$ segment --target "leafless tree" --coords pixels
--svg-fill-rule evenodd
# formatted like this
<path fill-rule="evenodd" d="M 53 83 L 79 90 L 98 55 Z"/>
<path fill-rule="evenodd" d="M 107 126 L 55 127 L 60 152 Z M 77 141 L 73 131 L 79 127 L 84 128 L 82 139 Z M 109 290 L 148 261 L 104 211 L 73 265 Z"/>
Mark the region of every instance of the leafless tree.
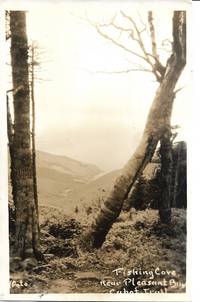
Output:
<path fill-rule="evenodd" d="M 171 117 L 173 104 L 176 94 L 175 88 L 178 80 L 183 70 L 186 63 L 186 11 L 174 11 L 172 23 L 172 34 L 173 38 L 172 51 L 165 65 L 161 63 L 158 53 L 152 12 L 148 12 L 148 24 L 150 33 L 151 45 L 151 52 L 147 51 L 142 37 L 143 33 L 146 29 L 146 25 L 141 28 L 139 28 L 133 18 L 127 14 L 121 11 L 120 13 L 123 18 L 129 22 L 130 27 L 120 26 L 115 22 L 116 16 L 108 23 L 100 24 L 89 21 L 96 29 L 99 34 L 107 40 L 140 60 L 145 66 L 141 69 L 144 71 L 152 72 L 159 84 L 155 97 L 150 108 L 142 138 L 136 150 L 122 170 L 121 174 L 116 180 L 109 194 L 96 218 L 87 232 L 84 237 L 84 242 L 90 242 L 92 247 L 101 247 L 109 230 L 121 211 L 124 202 L 135 182 L 151 159 L 158 143 L 162 139 L 161 143 L 165 146 L 165 150 L 169 150 L 169 144 L 171 124 Z M 103 29 L 111 27 L 118 31 L 120 35 L 126 33 L 131 40 L 138 46 L 139 51 L 135 51 L 135 49 L 122 42 L 108 33 Z M 170 221 L 171 214 L 168 204 L 163 207 L 162 203 L 163 210 L 159 212 L 161 219 L 165 222 Z M 168 152 L 167 157 L 162 159 L 168 163 L 164 168 L 164 175 L 168 177 L 170 170 L 169 162 L 170 156 Z M 169 195 L 168 188 L 169 184 L 167 179 L 163 188 L 167 193 L 164 200 L 168 200 Z M 134 71 L 141 68 L 140 64 L 139 68 L 135 68 L 130 70 L 125 70 L 124 72 Z"/>

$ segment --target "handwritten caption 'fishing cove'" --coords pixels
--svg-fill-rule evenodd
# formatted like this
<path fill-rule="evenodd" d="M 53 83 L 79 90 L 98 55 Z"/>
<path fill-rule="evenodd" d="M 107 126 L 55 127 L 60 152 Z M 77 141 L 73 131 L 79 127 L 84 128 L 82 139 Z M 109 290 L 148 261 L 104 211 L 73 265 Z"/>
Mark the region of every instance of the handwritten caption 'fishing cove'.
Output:
<path fill-rule="evenodd" d="M 178 281 L 178 276 L 175 270 L 163 270 L 158 267 L 153 270 L 148 270 L 134 269 L 128 270 L 124 268 L 117 268 L 112 271 L 113 278 L 105 278 L 100 281 L 100 285 L 108 289 L 108 293 L 129 293 L 127 294 L 136 293 L 158 293 L 179 292 L 183 292 L 186 288 L 186 283 Z"/>

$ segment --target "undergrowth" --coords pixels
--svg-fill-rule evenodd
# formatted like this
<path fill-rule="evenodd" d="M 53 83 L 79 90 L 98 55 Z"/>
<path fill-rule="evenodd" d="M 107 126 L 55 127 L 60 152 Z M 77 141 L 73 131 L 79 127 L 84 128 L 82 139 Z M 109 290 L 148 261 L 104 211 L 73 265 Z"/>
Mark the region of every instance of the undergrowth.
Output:
<path fill-rule="evenodd" d="M 158 220 L 158 214 L 156 210 L 148 209 L 144 211 L 137 211 L 133 209 L 129 212 L 123 212 L 111 229 L 102 248 L 89 253 L 83 252 L 79 247 L 79 239 L 90 224 L 94 215 L 87 215 L 87 220 L 85 217 L 81 220 L 81 215 L 74 214 L 74 218 L 61 211 L 46 207 L 40 207 L 40 213 L 41 235 L 41 247 L 45 257 L 45 261 L 41 262 L 35 267 L 29 270 L 24 270 L 18 271 L 11 267 L 11 279 L 15 281 L 23 279 L 27 281 L 28 287 L 12 287 L 11 293 L 58 293 L 108 293 L 111 287 L 102 285 L 102 280 L 109 280 L 113 282 L 112 288 L 116 291 L 117 289 L 124 290 L 135 290 L 135 286 L 126 286 L 123 282 L 125 277 L 121 274 L 118 276 L 112 271 L 122 267 L 124 271 L 137 270 L 153 271 L 157 268 L 163 271 L 171 270 L 176 272 L 175 280 L 180 283 L 184 284 L 186 272 L 185 266 L 186 254 L 186 211 L 182 209 L 173 209 L 172 214 L 172 222 L 168 225 L 161 224 Z M 185 287 L 167 287 L 168 292 L 185 292 Z M 137 277 L 136 281 L 141 280 L 141 276 Z M 172 277 L 166 276 L 167 280 Z M 154 286 L 158 290 L 161 288 Z"/>

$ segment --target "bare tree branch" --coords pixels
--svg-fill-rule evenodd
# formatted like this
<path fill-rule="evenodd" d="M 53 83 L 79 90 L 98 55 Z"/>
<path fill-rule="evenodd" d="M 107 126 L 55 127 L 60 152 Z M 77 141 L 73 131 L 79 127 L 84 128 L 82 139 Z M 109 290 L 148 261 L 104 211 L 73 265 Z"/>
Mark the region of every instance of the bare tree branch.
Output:
<path fill-rule="evenodd" d="M 113 71 L 106 71 L 104 70 L 100 71 L 102 70 L 97 71 L 93 71 L 86 69 L 82 69 L 92 74 L 118 74 L 129 73 L 135 71 L 139 71 L 152 73 L 152 70 L 143 68 L 132 68 L 130 69 L 121 70 Z"/>
<path fill-rule="evenodd" d="M 44 78 L 46 79 L 42 78 L 36 77 L 35 78 L 36 81 L 40 81 L 45 82 L 52 81 L 52 79 L 50 79 Z"/>
<path fill-rule="evenodd" d="M 128 32 L 132 38 L 133 36 L 134 38 L 134 33 L 133 28 L 126 28 L 119 25 L 114 22 L 116 15 L 115 15 L 110 22 L 106 23 L 99 23 L 98 26 L 101 27 L 107 27 L 111 26 L 118 30 L 122 32 Z"/>
<path fill-rule="evenodd" d="M 110 36 L 100 30 L 100 28 L 98 24 L 95 24 L 95 27 L 98 33 L 105 38 L 110 41 L 114 44 L 128 52 L 138 57 L 143 60 L 147 61 L 145 57 L 139 54 L 128 48 L 124 45 L 119 42 Z"/>
<path fill-rule="evenodd" d="M 139 31 L 141 32 L 139 33 L 144 33 L 142 32 L 146 31 L 147 27 L 148 26 L 144 23 L 140 14 L 138 10 L 137 13 L 139 17 L 139 19 L 142 25 L 143 25 L 143 29 Z"/>
<path fill-rule="evenodd" d="M 148 14 L 148 20 L 150 32 L 151 37 L 152 51 L 153 56 L 159 60 L 159 57 L 157 51 L 156 39 L 155 34 L 155 30 L 153 22 L 153 15 L 152 11 L 149 11 Z"/>
<path fill-rule="evenodd" d="M 149 58 L 149 55 L 146 50 L 141 36 L 141 33 L 137 25 L 136 24 L 136 23 L 131 17 L 127 15 L 122 11 L 120 11 L 121 15 L 125 18 L 129 20 L 132 24 L 136 33 L 138 38 L 135 38 L 134 36 L 134 41 L 135 39 L 138 43 L 140 47 L 143 52 L 148 63 L 151 65 L 152 63 Z"/>
<path fill-rule="evenodd" d="M 171 47 L 170 52 L 172 51 L 173 42 L 168 39 L 164 39 L 164 41 L 163 39 L 161 45 L 164 47 L 169 46 L 170 44 L 170 49 Z M 167 50 L 165 48 L 163 49 Z"/>
<path fill-rule="evenodd" d="M 175 95 L 180 91 L 184 89 L 186 87 L 182 86 L 184 87 L 181 87 L 175 90 L 174 93 Z"/>
<path fill-rule="evenodd" d="M 146 50 L 142 39 L 141 37 L 141 33 L 136 24 L 132 18 L 128 16 L 126 16 L 122 11 L 121 13 L 122 15 L 127 18 L 131 20 L 134 25 L 134 28 L 137 34 L 138 38 L 135 37 L 134 32 L 134 31 L 130 29 L 131 31 L 130 37 L 139 44 L 140 48 L 144 54 L 144 56 L 141 55 L 129 48 L 128 48 L 123 44 L 122 44 L 112 37 L 103 32 L 100 28 L 101 27 L 103 27 L 111 25 L 118 29 L 119 29 L 122 31 L 124 29 L 120 26 L 113 24 L 113 22 L 112 22 L 108 24 L 95 24 L 90 21 L 89 21 L 96 29 L 99 34 L 108 40 L 109 40 L 114 44 L 132 54 L 133 54 L 143 60 L 150 65 L 152 69 L 151 71 L 155 76 L 157 81 L 160 82 L 161 82 L 161 76 L 158 72 L 155 66 L 156 66 L 150 59 L 149 57 L 151 57 L 155 59 L 156 62 L 156 60 L 153 55 L 149 54 Z"/>
<path fill-rule="evenodd" d="M 101 36 L 127 52 L 139 58 L 147 63 L 151 67 L 151 71 L 154 75 L 156 79 L 159 83 L 162 82 L 166 69 L 161 63 L 157 52 L 157 48 L 155 36 L 155 30 L 154 28 L 152 12 L 149 12 L 148 19 L 150 27 L 152 48 L 152 53 L 147 52 L 145 45 L 143 41 L 142 34 L 147 28 L 146 24 L 142 20 L 141 16 L 139 14 L 140 21 L 144 28 L 140 30 L 134 19 L 122 11 L 119 13 L 132 24 L 132 27 L 121 26 L 115 22 L 117 14 L 114 15 L 114 16 L 109 22 L 103 23 L 92 22 L 85 13 L 85 18 L 79 17 L 80 19 L 85 21 L 92 25 Z M 128 47 L 123 43 L 119 41 L 119 40 L 123 32 L 128 33 L 128 37 L 138 44 L 139 47 L 142 54 L 139 53 Z M 112 27 L 117 30 L 118 30 L 120 35 L 118 39 L 113 37 L 102 29 Z M 145 71 L 150 72 L 150 69 L 146 68 L 141 68 L 141 71 Z M 140 71 L 139 68 L 131 68 L 130 71 Z M 114 72 L 115 73 L 124 73 L 124 71 Z M 113 71 L 109 72 L 108 73 L 113 73 Z M 102 71 L 99 72 L 102 73 Z"/>
<path fill-rule="evenodd" d="M 42 48 L 41 49 L 39 45 L 36 41 L 32 41 L 32 42 L 29 46 L 29 67 L 31 72 L 33 68 L 34 70 L 34 78 L 35 82 L 39 82 L 43 81 L 43 82 L 47 81 L 51 81 L 51 79 L 45 78 L 41 78 L 41 72 L 43 72 L 47 71 L 43 66 L 43 64 L 48 63 L 54 61 L 51 59 L 47 59 L 49 58 L 44 59 L 44 55 L 46 55 L 46 50 Z M 33 55 L 34 52 L 34 58 L 32 57 Z"/>
<path fill-rule="evenodd" d="M 137 34 L 137 39 L 134 38 L 135 41 L 137 41 L 140 47 L 144 54 L 145 58 L 147 62 L 151 67 L 154 74 L 158 82 L 161 82 L 161 77 L 160 73 L 157 69 L 155 64 L 151 61 L 150 57 L 154 58 L 157 62 L 157 58 L 153 55 L 155 54 L 149 54 L 146 50 L 143 40 L 141 36 L 141 33 L 136 23 L 133 19 L 133 18 L 127 15 L 122 11 L 120 11 L 123 17 L 130 21 L 132 23 L 135 30 Z"/>
<path fill-rule="evenodd" d="M 152 53 L 155 59 L 156 63 L 155 65 L 162 78 L 163 78 L 165 71 L 165 67 L 161 64 L 157 50 L 157 45 L 156 41 L 155 30 L 153 22 L 153 15 L 152 11 L 149 11 L 148 14 L 148 20 L 150 32 L 152 48 Z"/>

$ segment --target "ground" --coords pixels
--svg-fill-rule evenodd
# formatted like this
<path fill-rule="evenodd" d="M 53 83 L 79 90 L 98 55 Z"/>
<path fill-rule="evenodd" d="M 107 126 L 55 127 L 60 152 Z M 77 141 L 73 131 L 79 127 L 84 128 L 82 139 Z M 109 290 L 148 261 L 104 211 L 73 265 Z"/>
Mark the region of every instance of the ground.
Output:
<path fill-rule="evenodd" d="M 172 220 L 170 225 L 159 224 L 158 215 L 158 211 L 149 209 L 142 211 L 131 210 L 130 212 L 123 212 L 111 229 L 102 248 L 91 252 L 85 252 L 80 248 L 78 243 L 82 233 L 88 226 L 94 216 L 94 212 L 89 212 L 85 215 L 78 213 L 74 213 L 74 217 L 69 216 L 55 208 L 41 207 L 40 211 L 41 231 L 41 244 L 42 250 L 45 256 L 45 261 L 41 261 L 36 267 L 32 267 L 28 261 L 24 263 L 24 268 L 17 269 L 11 264 L 11 293 L 18 293 L 114 293 L 118 291 L 125 292 L 147 292 L 151 291 L 180 293 L 185 291 L 185 280 L 186 270 L 185 266 L 186 254 L 186 211 L 182 209 L 173 209 L 172 214 Z"/>

